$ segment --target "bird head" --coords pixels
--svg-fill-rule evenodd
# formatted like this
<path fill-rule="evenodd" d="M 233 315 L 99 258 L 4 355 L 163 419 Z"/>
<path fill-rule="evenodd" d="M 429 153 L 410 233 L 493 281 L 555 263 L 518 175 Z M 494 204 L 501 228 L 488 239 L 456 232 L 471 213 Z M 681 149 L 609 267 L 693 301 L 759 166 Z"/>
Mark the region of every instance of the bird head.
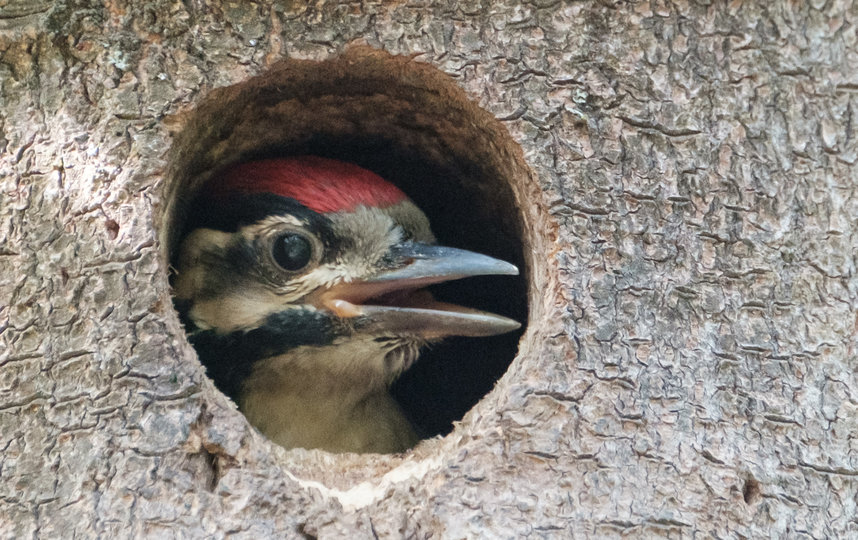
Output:
<path fill-rule="evenodd" d="M 508 318 L 435 300 L 425 287 L 437 283 L 479 275 L 516 275 L 516 266 L 487 256 L 436 244 L 426 216 L 398 188 L 370 171 L 349 163 L 312 156 L 302 156 L 241 163 L 224 170 L 205 186 L 188 220 L 187 233 L 180 246 L 173 292 L 199 356 L 217 385 L 234 398 L 240 398 L 260 362 L 268 362 L 269 370 L 252 384 L 265 385 L 282 375 L 297 391 L 342 393 L 348 388 L 360 387 L 364 392 L 390 383 L 416 360 L 421 346 L 451 336 L 488 336 L 515 330 L 520 324 Z M 272 368 L 270 358 L 279 358 Z"/>

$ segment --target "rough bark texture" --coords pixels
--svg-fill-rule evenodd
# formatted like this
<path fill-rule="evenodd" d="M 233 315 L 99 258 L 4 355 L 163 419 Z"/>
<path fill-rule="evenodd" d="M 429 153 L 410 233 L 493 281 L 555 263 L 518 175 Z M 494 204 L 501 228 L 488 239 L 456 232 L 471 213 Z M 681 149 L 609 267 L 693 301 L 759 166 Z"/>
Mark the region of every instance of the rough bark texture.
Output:
<path fill-rule="evenodd" d="M 2 538 L 94 536 L 241 537 L 350 535 L 356 537 L 844 537 L 858 535 L 858 330 L 856 118 L 858 91 L 858 8 L 848 1 L 695 3 L 528 2 L 268 3 L 201 1 L 62 3 L 12 1 L 0 4 L 0 529 Z M 337 456 L 302 450 L 286 452 L 263 440 L 205 377 L 171 307 L 162 224 L 170 195 L 171 128 L 215 87 L 237 84 L 287 58 L 321 60 L 336 57 L 356 42 L 424 63 L 450 75 L 469 97 L 505 124 L 533 175 L 510 176 L 522 217 L 530 284 L 530 323 L 515 360 L 496 387 L 446 439 L 428 441 L 405 456 Z"/>

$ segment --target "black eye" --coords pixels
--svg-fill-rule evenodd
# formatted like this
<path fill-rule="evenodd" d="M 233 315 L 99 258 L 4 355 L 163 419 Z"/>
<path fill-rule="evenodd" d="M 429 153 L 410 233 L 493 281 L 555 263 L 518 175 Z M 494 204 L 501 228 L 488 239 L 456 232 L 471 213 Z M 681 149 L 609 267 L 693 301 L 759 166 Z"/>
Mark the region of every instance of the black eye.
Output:
<path fill-rule="evenodd" d="M 274 240 L 272 251 L 272 256 L 276 263 L 284 269 L 290 271 L 302 270 L 310 261 L 312 257 L 312 244 L 307 238 L 299 234 L 293 233 L 285 233 Z"/>

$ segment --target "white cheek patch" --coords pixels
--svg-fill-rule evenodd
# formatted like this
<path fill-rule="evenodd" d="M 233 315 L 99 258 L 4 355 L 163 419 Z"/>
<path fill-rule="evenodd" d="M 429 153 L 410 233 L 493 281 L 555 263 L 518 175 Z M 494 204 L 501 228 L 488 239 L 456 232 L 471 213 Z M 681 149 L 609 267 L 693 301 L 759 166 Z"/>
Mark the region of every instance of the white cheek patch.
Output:
<path fill-rule="evenodd" d="M 249 291 L 231 292 L 221 296 L 207 300 L 195 302 L 188 315 L 200 329 L 215 329 L 225 333 L 258 327 L 269 316 L 290 307 L 278 295 L 265 291 Z"/>
<path fill-rule="evenodd" d="M 328 287 L 337 280 L 335 275 L 327 268 L 321 267 L 279 289 L 258 284 L 239 286 L 231 290 L 224 290 L 222 294 L 202 300 L 197 300 L 189 312 L 189 316 L 200 329 L 216 329 L 222 332 L 230 332 L 239 330 L 256 328 L 270 315 L 292 308 L 316 308 L 311 304 L 307 304 L 304 298 L 318 288 Z"/>

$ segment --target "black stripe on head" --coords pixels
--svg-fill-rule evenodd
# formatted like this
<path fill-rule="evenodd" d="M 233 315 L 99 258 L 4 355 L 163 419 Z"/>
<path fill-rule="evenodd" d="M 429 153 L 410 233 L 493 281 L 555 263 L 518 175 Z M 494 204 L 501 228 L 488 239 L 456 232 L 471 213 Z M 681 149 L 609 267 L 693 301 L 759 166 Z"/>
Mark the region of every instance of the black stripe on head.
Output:
<path fill-rule="evenodd" d="M 186 233 L 198 228 L 208 228 L 228 232 L 235 232 L 244 226 L 259 222 L 268 216 L 290 215 L 305 223 L 308 230 L 318 234 L 325 232 L 330 229 L 330 221 L 322 215 L 311 210 L 293 199 L 269 193 L 239 194 L 232 197 L 213 197 L 203 194 L 194 202 L 188 215 L 185 227 Z"/>
<path fill-rule="evenodd" d="M 260 327 L 223 334 L 213 330 L 197 331 L 190 334 L 189 340 L 194 347 L 209 376 L 219 389 L 234 400 L 238 398 L 243 381 L 251 374 L 254 363 L 260 360 L 279 355 L 299 346 L 322 346 L 331 343 L 337 335 L 336 326 L 330 316 L 315 310 L 295 308 L 283 311 L 268 316 Z"/>

